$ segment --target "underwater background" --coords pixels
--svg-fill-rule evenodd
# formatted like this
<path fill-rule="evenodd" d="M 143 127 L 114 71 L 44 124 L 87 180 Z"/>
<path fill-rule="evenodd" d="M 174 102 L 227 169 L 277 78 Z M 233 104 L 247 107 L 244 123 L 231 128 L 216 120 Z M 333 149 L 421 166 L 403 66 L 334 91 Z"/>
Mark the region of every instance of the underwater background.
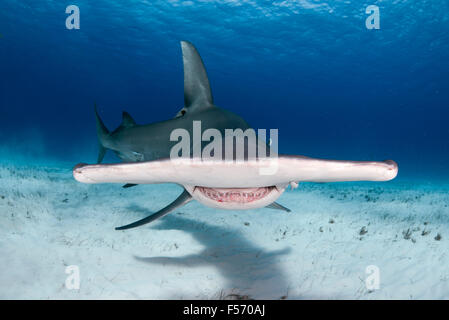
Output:
<path fill-rule="evenodd" d="M 228 299 L 449 299 L 449 169 L 449 2 L 444 0 L 324 1 L 303 0 L 267 1 L 245 0 L 160 1 L 112 0 L 29 1 L 1 0 L 0 5 L 0 267 L 0 299 Z M 215 104 L 241 116 L 256 129 L 279 129 L 279 152 L 321 158 L 355 160 L 394 160 L 400 165 L 397 179 L 387 182 L 350 182 L 330 184 L 301 183 L 296 190 L 287 190 L 278 201 L 293 211 L 287 213 L 266 208 L 241 211 L 211 209 L 194 201 L 156 222 L 127 231 L 117 231 L 113 228 L 141 219 L 165 207 L 183 191 L 177 184 L 143 185 L 125 190 L 116 184 L 85 185 L 73 180 L 72 169 L 79 162 L 95 163 L 98 153 L 93 103 L 110 131 L 120 125 L 123 109 L 129 112 L 139 125 L 172 118 L 183 106 L 183 76 L 180 40 L 189 40 L 198 49 L 207 69 Z M 66 29 L 67 7 L 74 4 L 80 9 L 80 29 Z M 379 6 L 381 29 L 368 29 L 366 8 L 371 5 Z M 74 289 L 66 284 L 73 265 L 81 271 L 81 287 Z M 371 287 L 368 282 L 372 270 L 380 271 L 380 287 Z M 109 151 L 104 162 L 120 161 Z"/>
<path fill-rule="evenodd" d="M 207 69 L 215 102 L 219 106 L 239 114 L 255 128 L 279 128 L 279 152 L 325 158 L 371 160 L 394 159 L 400 166 L 398 179 L 418 179 L 431 182 L 449 179 L 449 145 L 449 3 L 445 1 L 176 1 L 21 1 L 3 0 L 0 5 L 0 70 L 2 77 L 0 89 L 0 127 L 2 160 L 45 163 L 59 161 L 72 163 L 96 161 L 97 142 L 93 109 L 94 102 L 98 103 L 101 116 L 109 129 L 114 129 L 121 123 L 121 111 L 126 110 L 141 124 L 172 118 L 183 105 L 183 77 L 180 40 L 189 40 L 198 48 Z M 65 9 L 72 3 L 80 8 L 80 29 L 67 30 Z M 378 5 L 380 12 L 380 29 L 366 29 L 365 21 L 369 15 L 364 12 L 369 5 Z M 107 162 L 118 162 L 111 155 Z"/>

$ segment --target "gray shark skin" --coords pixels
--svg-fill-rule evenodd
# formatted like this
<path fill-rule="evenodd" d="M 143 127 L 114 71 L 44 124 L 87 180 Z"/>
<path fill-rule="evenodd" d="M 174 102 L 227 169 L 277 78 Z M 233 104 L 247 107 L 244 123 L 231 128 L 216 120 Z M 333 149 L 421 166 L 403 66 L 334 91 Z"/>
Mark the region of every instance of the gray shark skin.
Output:
<path fill-rule="evenodd" d="M 127 188 L 140 184 L 163 183 L 175 183 L 185 188 L 182 194 L 169 205 L 157 212 L 143 219 L 115 229 L 122 230 L 137 227 L 162 217 L 193 200 L 197 200 L 204 205 L 214 208 L 233 210 L 242 210 L 266 207 L 289 212 L 290 210 L 275 202 L 288 186 L 297 187 L 298 182 L 377 181 L 388 181 L 395 178 L 398 172 L 398 165 L 393 160 L 379 161 L 351 161 L 316 159 L 303 156 L 282 155 L 278 157 L 249 158 L 244 161 L 208 159 L 203 159 L 198 157 L 170 159 L 170 150 L 178 141 L 170 141 L 170 135 L 173 130 L 183 128 L 193 136 L 193 121 L 201 121 L 201 131 L 211 128 L 218 129 L 224 137 L 224 129 L 249 129 L 249 125 L 239 116 L 214 105 L 209 82 L 203 63 L 197 51 L 191 43 L 182 40 L 184 72 L 184 106 L 173 119 L 146 125 L 139 125 L 124 111 L 122 124 L 114 131 L 110 133 L 95 110 L 100 148 L 98 163 L 93 165 L 79 164 L 73 169 L 73 175 L 76 180 L 83 183 L 122 183 Z M 116 164 L 100 164 L 107 149 L 114 151 L 124 162 Z"/>

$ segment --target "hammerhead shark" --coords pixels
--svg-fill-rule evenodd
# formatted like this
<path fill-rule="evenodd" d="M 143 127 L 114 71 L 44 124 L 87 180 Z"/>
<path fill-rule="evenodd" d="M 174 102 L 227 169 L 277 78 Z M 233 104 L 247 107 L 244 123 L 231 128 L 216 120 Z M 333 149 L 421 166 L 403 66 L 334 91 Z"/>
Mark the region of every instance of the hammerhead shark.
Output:
<path fill-rule="evenodd" d="M 316 159 L 303 156 L 277 155 L 273 157 L 251 157 L 227 160 L 218 158 L 206 159 L 196 156 L 173 158 L 173 148 L 177 142 L 171 136 L 175 129 L 183 129 L 190 137 L 195 135 L 195 123 L 200 122 L 203 130 L 213 129 L 225 136 L 228 129 L 246 131 L 251 128 L 246 121 L 236 114 L 218 107 L 214 104 L 209 82 L 203 62 L 196 48 L 188 41 L 181 41 L 184 72 L 184 106 L 173 119 L 139 126 L 127 112 L 123 112 L 122 124 L 112 132 L 107 129 L 95 108 L 97 131 L 100 149 L 96 165 L 78 164 L 73 170 L 74 179 L 84 183 L 123 183 L 125 188 L 140 184 L 173 183 L 183 186 L 184 190 L 180 196 L 161 210 L 143 219 L 115 229 L 122 230 L 144 225 L 164 216 L 194 199 L 209 207 L 233 210 L 241 210 L 267 207 L 286 211 L 290 210 L 275 202 L 289 185 L 295 187 L 301 182 L 374 181 L 387 181 L 395 178 L 398 171 L 398 165 L 392 160 L 380 161 L 349 161 Z M 124 163 L 101 164 L 107 150 L 112 150 Z M 203 140 L 199 149 L 204 149 Z M 195 148 L 193 141 L 190 148 Z"/>

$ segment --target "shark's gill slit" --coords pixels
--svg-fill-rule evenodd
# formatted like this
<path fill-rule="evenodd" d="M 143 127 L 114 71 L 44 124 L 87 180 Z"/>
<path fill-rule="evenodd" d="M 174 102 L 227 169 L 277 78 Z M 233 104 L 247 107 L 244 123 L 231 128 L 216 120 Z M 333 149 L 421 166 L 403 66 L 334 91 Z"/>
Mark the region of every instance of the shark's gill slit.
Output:
<path fill-rule="evenodd" d="M 245 203 L 248 203 L 262 199 L 273 191 L 277 187 L 273 186 L 252 188 L 214 188 L 198 186 L 194 189 L 200 192 L 206 197 L 217 202 Z"/>

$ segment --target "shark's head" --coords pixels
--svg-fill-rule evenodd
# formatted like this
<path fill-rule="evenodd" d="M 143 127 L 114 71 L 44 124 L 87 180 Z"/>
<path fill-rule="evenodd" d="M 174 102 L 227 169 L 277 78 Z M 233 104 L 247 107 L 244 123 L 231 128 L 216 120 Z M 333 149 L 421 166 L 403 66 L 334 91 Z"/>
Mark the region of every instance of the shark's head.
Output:
<path fill-rule="evenodd" d="M 195 200 L 209 207 L 224 209 L 237 210 L 253 209 L 267 206 L 277 200 L 284 191 L 288 184 L 283 184 L 279 185 L 275 185 L 262 187 L 244 188 L 216 188 L 200 186 L 183 186 Z"/>

